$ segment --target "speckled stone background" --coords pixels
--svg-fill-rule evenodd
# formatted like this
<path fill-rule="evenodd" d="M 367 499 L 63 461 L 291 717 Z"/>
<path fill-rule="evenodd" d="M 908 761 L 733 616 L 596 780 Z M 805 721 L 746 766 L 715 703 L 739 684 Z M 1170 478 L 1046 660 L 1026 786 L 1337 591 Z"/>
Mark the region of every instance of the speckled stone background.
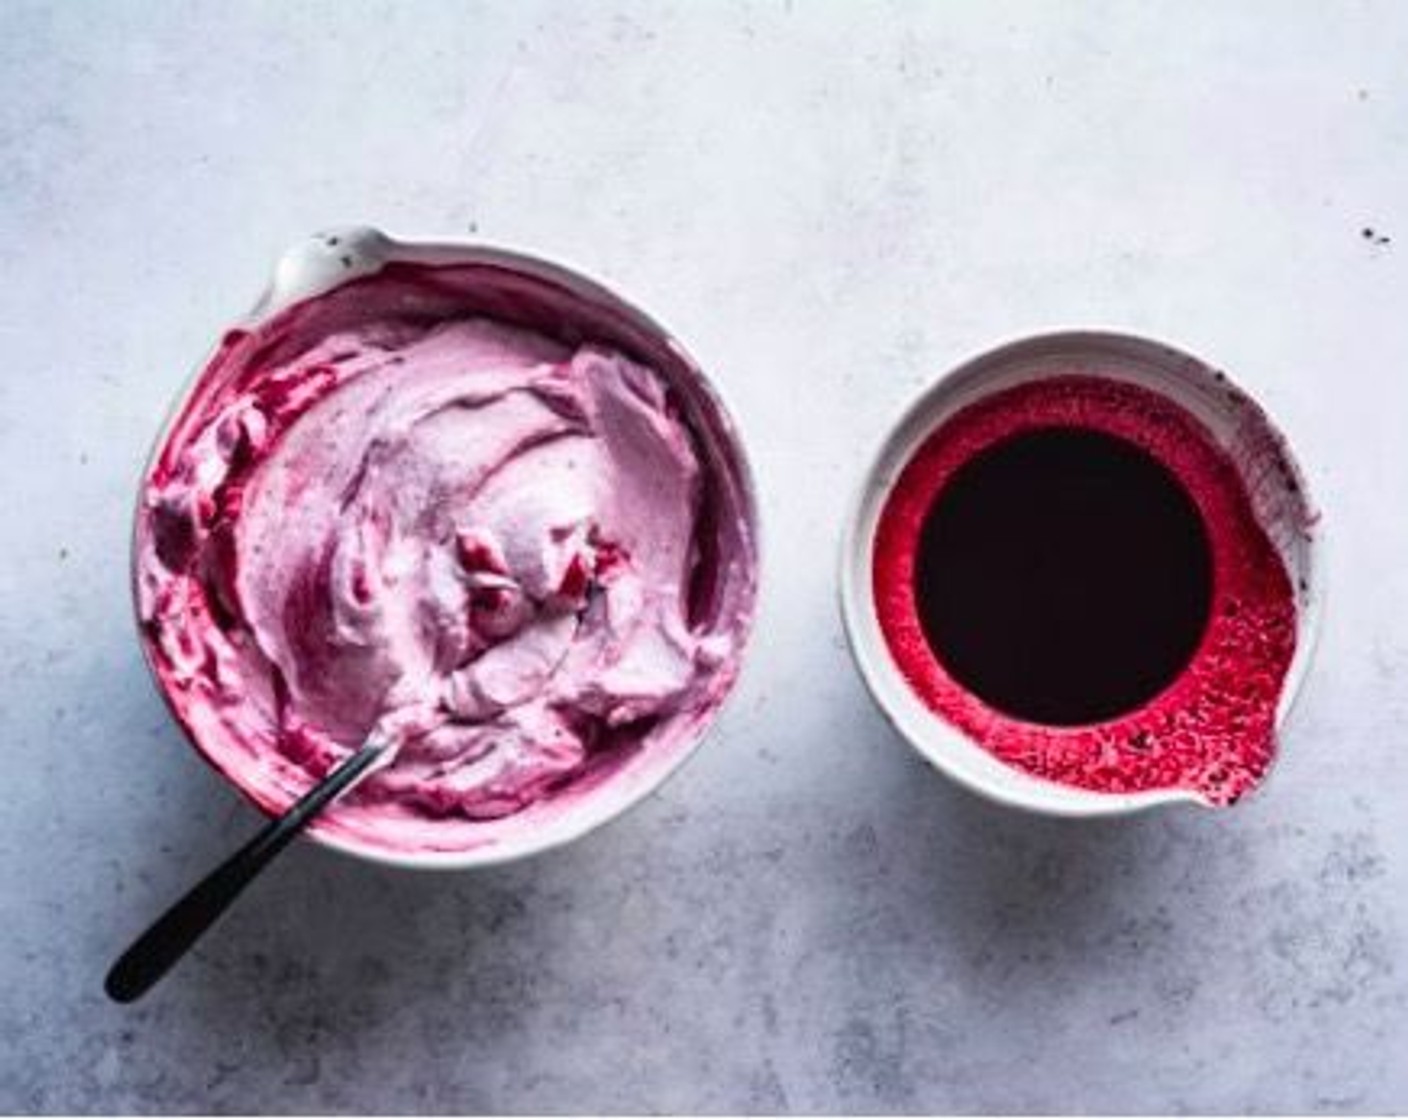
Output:
<path fill-rule="evenodd" d="M 5 3 L 0 6 L 0 556 L 0 715 L 5 807 L 0 817 L 0 1110 L 1408 1110 L 1408 5 L 1393 3 L 1126 4 L 572 3 Z M 99 985 L 110 958 L 154 912 L 254 827 L 257 818 L 186 748 L 147 681 L 128 614 L 127 547 L 133 485 L 165 405 L 225 322 L 253 300 L 277 251 L 300 234 L 344 221 L 372 221 L 405 236 L 469 235 L 563 259 L 617 286 L 671 324 L 711 369 L 751 441 L 767 529 L 765 606 L 740 694 L 698 760 L 639 811 L 567 851 L 487 874 L 435 877 L 367 867 L 306 845 L 294 851 L 153 998 L 130 1010 L 107 1005 Z M 833 598 L 840 514 L 871 448 L 910 395 L 965 353 L 1038 327 L 1106 323 L 1167 337 L 1226 366 L 1264 400 L 1294 439 L 1329 514 L 1331 596 L 1320 656 L 1270 789 L 1226 815 L 1184 811 L 1095 825 L 1028 819 L 978 803 L 927 770 L 885 726 L 849 666 Z"/>

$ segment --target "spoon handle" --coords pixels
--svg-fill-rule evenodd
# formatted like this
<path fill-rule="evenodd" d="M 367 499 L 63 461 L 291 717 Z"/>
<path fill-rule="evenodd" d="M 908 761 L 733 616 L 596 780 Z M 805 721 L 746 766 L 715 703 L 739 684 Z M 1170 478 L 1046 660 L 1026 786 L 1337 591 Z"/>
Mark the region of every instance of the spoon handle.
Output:
<path fill-rule="evenodd" d="M 105 978 L 105 991 L 110 998 L 123 1004 L 137 999 L 155 984 L 227 909 L 250 881 L 280 853 L 311 819 L 364 775 L 386 748 L 386 742 L 375 738 L 344 761 L 279 817 L 271 821 L 250 840 L 194 886 L 147 929 L 118 959 Z"/>

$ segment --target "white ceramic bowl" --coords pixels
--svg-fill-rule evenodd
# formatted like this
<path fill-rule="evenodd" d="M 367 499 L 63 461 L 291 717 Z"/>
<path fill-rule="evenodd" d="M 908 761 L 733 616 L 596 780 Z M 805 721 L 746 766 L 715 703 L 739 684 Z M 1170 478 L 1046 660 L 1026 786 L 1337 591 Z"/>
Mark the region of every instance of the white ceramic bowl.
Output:
<path fill-rule="evenodd" d="M 881 512 L 897 476 L 929 434 L 954 413 L 990 395 L 1025 382 L 1073 373 L 1130 382 L 1171 399 L 1204 423 L 1242 471 L 1257 518 L 1275 545 L 1297 590 L 1297 645 L 1278 703 L 1277 728 L 1279 734 L 1311 661 L 1322 600 L 1322 532 L 1302 475 L 1285 440 L 1260 407 L 1220 371 L 1193 356 L 1157 341 L 1109 331 L 1075 330 L 1020 339 L 967 360 L 921 395 L 886 437 L 861 486 L 844 534 L 840 583 L 842 611 L 853 655 L 870 691 L 895 728 L 935 767 L 971 790 L 1006 805 L 1048 814 L 1084 817 L 1123 814 L 1175 802 L 1207 804 L 1193 791 L 1169 790 L 1114 794 L 1087 790 L 1043 780 L 1006 765 L 924 705 L 903 676 L 887 647 L 875 608 L 872 579 L 874 537 Z"/>
<path fill-rule="evenodd" d="M 755 608 L 758 569 L 756 500 L 751 474 L 738 434 L 723 405 L 693 359 L 662 326 L 606 288 L 563 267 L 523 255 L 481 246 L 446 243 L 422 244 L 399 242 L 369 227 L 347 227 L 322 232 L 292 247 L 278 262 L 270 285 L 253 310 L 231 330 L 254 333 L 291 307 L 396 264 L 455 266 L 459 285 L 470 289 L 448 298 L 456 309 L 526 325 L 568 342 L 591 340 L 611 345 L 653 367 L 670 383 L 697 439 L 720 501 L 738 512 L 737 525 L 717 528 L 738 547 L 720 580 L 727 611 L 741 620 L 740 646 L 746 647 Z M 624 812 L 654 790 L 694 752 L 718 712 L 717 708 L 665 744 L 650 744 L 606 778 L 546 809 L 538 805 L 497 821 L 485 822 L 473 848 L 403 851 L 368 840 L 364 829 L 348 827 L 333 810 L 310 825 L 309 835 L 328 846 L 374 861 L 412 868 L 462 868 L 495 864 L 535 854 L 571 841 Z M 195 727 L 165 692 L 145 632 L 142 645 L 159 690 L 201 755 L 265 812 L 280 812 L 290 801 L 289 789 L 271 773 L 251 772 L 242 745 L 208 719 Z M 179 397 L 154 446 L 143 481 L 212 367 L 207 359 Z M 723 681 L 723 692 L 730 691 L 741 660 L 742 648 Z M 138 540 L 134 540 L 133 575 L 136 590 Z"/>

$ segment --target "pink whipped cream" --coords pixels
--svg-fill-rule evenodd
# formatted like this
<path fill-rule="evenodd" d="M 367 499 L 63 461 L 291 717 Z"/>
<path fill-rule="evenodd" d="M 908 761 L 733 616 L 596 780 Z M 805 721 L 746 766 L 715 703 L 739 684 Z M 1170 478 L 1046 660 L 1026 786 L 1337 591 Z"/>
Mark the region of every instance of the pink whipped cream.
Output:
<path fill-rule="evenodd" d="M 212 362 L 149 472 L 138 517 L 138 608 L 162 688 L 203 751 L 267 808 L 279 808 L 375 732 L 397 739 L 395 762 L 365 781 L 331 817 L 388 847 L 460 847 L 475 844 L 475 828 L 590 788 L 643 750 L 672 751 L 693 740 L 732 682 L 752 601 L 750 541 L 673 389 L 655 370 L 605 344 L 571 344 L 481 315 L 447 316 L 406 308 L 403 295 L 436 269 L 411 269 L 363 282 L 362 315 L 291 312 L 256 337 L 238 333 Z M 730 571 L 745 570 L 746 594 L 721 594 Z"/>

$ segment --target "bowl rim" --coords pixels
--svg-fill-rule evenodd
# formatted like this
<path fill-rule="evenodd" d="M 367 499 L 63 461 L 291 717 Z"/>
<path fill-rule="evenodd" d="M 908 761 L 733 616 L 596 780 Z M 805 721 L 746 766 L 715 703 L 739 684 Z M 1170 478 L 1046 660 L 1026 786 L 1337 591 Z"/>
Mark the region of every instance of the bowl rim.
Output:
<path fill-rule="evenodd" d="M 173 394 L 141 466 L 135 490 L 129 538 L 129 579 L 131 608 L 139 648 L 154 688 L 191 749 L 250 805 L 267 818 L 272 812 L 206 749 L 165 688 L 141 617 L 139 537 L 146 481 L 221 344 L 229 332 L 256 327 L 290 307 L 377 273 L 387 264 L 408 263 L 441 266 L 484 264 L 561 285 L 581 298 L 598 300 L 665 345 L 680 361 L 711 408 L 736 469 L 738 490 L 752 548 L 752 588 L 738 635 L 737 669 L 712 709 L 673 758 L 613 803 L 537 841 L 454 850 L 403 851 L 363 843 L 339 831 L 331 832 L 310 825 L 299 835 L 324 848 L 375 865 L 418 871 L 460 871 L 504 865 L 559 849 L 612 823 L 646 801 L 695 757 L 736 697 L 748 667 L 748 652 L 755 631 L 764 578 L 764 543 L 755 473 L 736 416 L 727 406 L 718 387 L 677 337 L 654 317 L 612 289 L 575 268 L 544 257 L 475 240 L 404 240 L 367 225 L 341 225 L 320 230 L 287 247 L 253 305 L 224 328 Z M 357 254 L 355 266 L 333 270 L 326 265 L 331 247 L 340 261 L 343 253 Z"/>
<path fill-rule="evenodd" d="M 1222 369 L 1180 347 L 1135 331 L 1112 326 L 1056 326 L 1011 336 L 980 350 L 971 351 L 908 397 L 893 421 L 885 428 L 852 493 L 840 541 L 838 598 L 848 649 L 870 696 L 895 732 L 930 765 L 957 784 L 990 802 L 1039 815 L 1077 819 L 1124 817 L 1171 805 L 1187 805 L 1214 812 L 1217 808 L 1189 789 L 1158 789 L 1128 793 L 1109 793 L 1067 786 L 999 764 L 1019 776 L 1010 785 L 983 778 L 954 759 L 954 744 L 974 745 L 966 735 L 926 708 L 923 721 L 915 718 L 916 697 L 879 640 L 871 577 L 874 539 L 864 539 L 868 510 L 882 508 L 898 477 L 898 468 L 887 478 L 887 467 L 898 461 L 900 468 L 940 422 L 925 419 L 964 376 L 1001 367 L 1003 361 L 1043 346 L 1118 352 L 1119 346 L 1160 353 L 1172 362 L 1219 375 L 1226 386 L 1237 391 L 1275 440 L 1299 490 L 1308 515 L 1303 573 L 1307 586 L 1297 601 L 1297 646 L 1278 698 L 1275 727 L 1279 737 L 1299 699 L 1319 642 L 1325 598 L 1327 542 L 1322 512 L 1287 436 L 1258 400 Z M 1276 772 L 1282 751 L 1278 748 L 1266 773 L 1244 800 L 1262 793 Z M 906 439 L 917 428 L 923 434 Z"/>

